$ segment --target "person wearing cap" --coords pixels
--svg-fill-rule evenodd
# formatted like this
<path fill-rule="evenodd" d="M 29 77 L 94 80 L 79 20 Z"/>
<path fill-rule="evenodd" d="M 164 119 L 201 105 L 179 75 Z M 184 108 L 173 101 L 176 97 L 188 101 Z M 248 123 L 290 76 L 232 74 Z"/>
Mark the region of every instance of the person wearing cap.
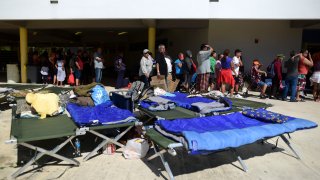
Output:
<path fill-rule="evenodd" d="M 234 64 L 234 68 L 233 69 L 232 74 L 235 80 L 235 84 L 234 88 L 235 94 L 238 94 L 239 86 L 241 81 L 240 76 L 240 66 L 244 65 L 243 64 L 241 59 L 242 51 L 240 49 L 236 49 L 234 55 L 235 53 L 235 55 L 232 60 L 233 64 Z"/>
<path fill-rule="evenodd" d="M 140 80 L 145 83 L 145 86 L 148 87 L 150 86 L 151 72 L 152 72 L 153 60 L 148 49 L 145 49 L 144 48 L 142 57 L 140 61 L 140 67 L 139 72 Z"/>
<path fill-rule="evenodd" d="M 278 94 L 280 91 L 280 86 L 282 86 L 282 62 L 285 57 L 283 54 L 278 54 L 277 56 L 272 63 L 272 64 L 274 68 L 274 76 L 272 78 L 272 84 L 270 97 L 271 99 L 275 98 L 279 99 Z"/>
<path fill-rule="evenodd" d="M 265 94 L 267 88 L 267 84 L 261 80 L 261 76 L 263 73 L 266 77 L 267 75 L 268 74 L 264 71 L 260 70 L 261 66 L 262 66 L 258 59 L 254 60 L 253 59 L 253 63 L 251 71 L 251 78 L 255 86 L 256 85 L 261 87 L 261 92 L 260 97 L 261 99 L 265 99 L 267 96 Z"/>

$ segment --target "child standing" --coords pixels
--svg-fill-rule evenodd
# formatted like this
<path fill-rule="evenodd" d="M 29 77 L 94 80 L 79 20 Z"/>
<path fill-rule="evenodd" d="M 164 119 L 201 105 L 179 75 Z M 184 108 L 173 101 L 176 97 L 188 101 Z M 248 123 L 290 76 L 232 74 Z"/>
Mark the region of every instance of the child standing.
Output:
<path fill-rule="evenodd" d="M 41 68 L 41 71 L 40 72 L 42 76 L 42 83 L 44 84 L 48 84 L 49 78 L 48 79 L 49 71 L 49 66 L 47 62 L 44 62 Z"/>

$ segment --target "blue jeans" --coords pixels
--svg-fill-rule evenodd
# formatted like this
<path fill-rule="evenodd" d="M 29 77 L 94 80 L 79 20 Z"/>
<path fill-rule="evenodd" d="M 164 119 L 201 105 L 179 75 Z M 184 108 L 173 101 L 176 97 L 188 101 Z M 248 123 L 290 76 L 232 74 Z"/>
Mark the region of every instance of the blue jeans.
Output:
<path fill-rule="evenodd" d="M 286 77 L 285 82 L 285 86 L 282 96 L 283 99 L 286 99 L 287 97 L 288 91 L 290 87 L 291 93 L 290 101 L 294 101 L 296 98 L 297 85 L 298 81 L 298 77 L 296 76 L 288 76 L 290 77 Z"/>
<path fill-rule="evenodd" d="M 102 75 L 102 69 L 100 68 L 95 68 L 95 80 L 97 83 L 101 83 Z"/>

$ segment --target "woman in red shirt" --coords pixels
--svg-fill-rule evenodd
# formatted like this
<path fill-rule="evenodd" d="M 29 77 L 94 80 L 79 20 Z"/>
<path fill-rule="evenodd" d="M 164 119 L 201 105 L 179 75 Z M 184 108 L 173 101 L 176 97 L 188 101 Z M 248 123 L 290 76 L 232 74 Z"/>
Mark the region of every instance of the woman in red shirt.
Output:
<path fill-rule="evenodd" d="M 76 65 L 74 75 L 75 73 L 76 82 L 76 86 L 79 86 L 80 85 L 80 81 L 81 75 L 83 68 L 82 54 L 82 50 L 78 50 L 76 59 L 75 64 Z"/>

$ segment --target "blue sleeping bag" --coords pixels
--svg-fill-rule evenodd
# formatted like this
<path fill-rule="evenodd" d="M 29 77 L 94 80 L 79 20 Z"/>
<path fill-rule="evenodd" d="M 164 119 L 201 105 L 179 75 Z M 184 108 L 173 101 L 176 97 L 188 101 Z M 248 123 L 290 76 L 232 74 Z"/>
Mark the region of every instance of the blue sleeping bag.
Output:
<path fill-rule="evenodd" d="M 93 107 L 85 106 L 81 106 L 77 104 L 72 103 L 68 103 L 67 105 L 67 109 L 75 123 L 80 126 L 89 126 L 100 125 L 117 124 L 131 122 L 135 121 L 134 115 L 129 110 L 121 109 L 113 105 L 112 101 L 108 101 L 106 102 L 101 104 Z"/>
<path fill-rule="evenodd" d="M 165 131 L 176 135 L 183 136 L 186 140 L 191 154 L 197 154 L 200 152 L 204 152 L 222 150 L 228 148 L 233 148 L 252 143 L 259 140 L 276 136 L 286 133 L 290 133 L 299 130 L 317 127 L 316 123 L 307 120 L 295 118 L 290 119 L 286 122 L 281 124 L 268 123 L 244 116 L 243 114 L 238 112 L 233 114 L 216 116 L 202 117 L 190 119 L 177 119 L 172 121 L 164 120 L 158 120 L 156 123 Z"/>

